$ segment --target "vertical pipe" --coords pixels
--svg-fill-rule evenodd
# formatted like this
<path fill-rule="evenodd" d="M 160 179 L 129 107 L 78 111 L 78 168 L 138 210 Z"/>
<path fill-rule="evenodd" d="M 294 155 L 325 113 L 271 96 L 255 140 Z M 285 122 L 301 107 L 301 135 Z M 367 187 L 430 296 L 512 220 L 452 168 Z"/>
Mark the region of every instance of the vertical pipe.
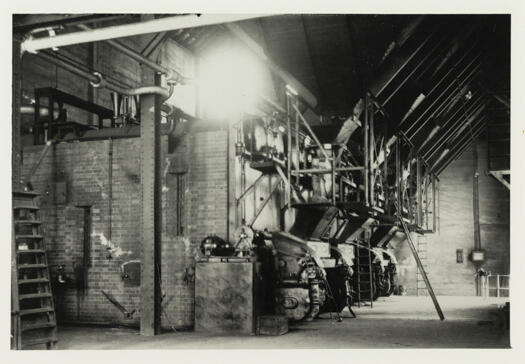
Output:
<path fill-rule="evenodd" d="M 84 206 L 83 209 L 83 254 L 84 278 L 84 287 L 87 288 L 88 286 L 88 268 L 92 266 L 91 261 L 91 206 Z"/>
<path fill-rule="evenodd" d="M 402 209 L 401 188 L 401 182 L 402 178 L 400 164 L 400 139 L 398 138 L 397 137 L 395 146 L 396 150 L 396 196 L 397 204 L 400 208 L 399 212 L 402 216 Z"/>
<path fill-rule="evenodd" d="M 255 221 L 255 219 L 257 215 L 257 185 L 258 184 L 254 183 L 253 190 L 253 217 L 252 221 Z"/>
<path fill-rule="evenodd" d="M 369 141 L 369 151 L 370 155 L 369 160 L 369 185 L 370 183 L 369 192 L 370 196 L 369 200 L 372 207 L 376 205 L 375 196 L 375 178 L 374 161 L 375 147 L 374 112 L 374 104 L 371 102 L 369 102 L 369 134 L 370 132 Z"/>
<path fill-rule="evenodd" d="M 111 137 L 108 142 L 109 143 L 108 148 L 108 240 L 109 244 L 107 245 L 109 250 L 112 243 L 112 215 L 113 193 L 113 176 L 112 178 L 113 170 L 113 140 Z"/>
<path fill-rule="evenodd" d="M 440 183 L 438 179 L 436 187 L 437 197 L 437 230 L 439 234 L 440 232 L 440 192 L 439 185 Z"/>
<path fill-rule="evenodd" d="M 41 138 L 42 130 L 41 124 L 40 107 L 40 100 L 41 102 L 40 92 L 39 92 L 35 90 L 34 95 L 35 99 L 34 116 L 33 131 L 34 141 L 33 141 L 35 146 L 41 143 L 42 137 Z M 14 116 L 19 109 L 19 107 L 16 112 L 14 110 L 13 112 Z"/>
<path fill-rule="evenodd" d="M 231 212 L 230 209 L 230 193 L 231 189 L 230 180 L 231 169 L 230 162 L 230 145 L 231 141 L 230 136 L 230 121 L 228 119 L 226 129 L 226 241 L 230 241 L 230 223 L 229 225 Z"/>
<path fill-rule="evenodd" d="M 479 218 L 479 180 L 478 161 L 477 144 L 477 140 L 475 140 L 472 147 L 473 149 L 473 164 L 474 168 L 473 183 L 473 206 L 474 228 L 474 241 L 475 249 L 477 250 L 481 249 L 480 231 Z"/>
<path fill-rule="evenodd" d="M 385 208 L 389 208 L 388 202 L 389 196 L 388 173 L 388 163 L 387 146 L 388 124 L 386 121 L 385 124 L 383 142 L 383 153 L 384 157 L 383 166 L 383 191 L 385 199 Z M 392 214 L 390 213 L 392 212 L 384 210 L 388 214 Z"/>
<path fill-rule="evenodd" d="M 246 187 L 246 178 L 245 161 L 245 157 L 241 153 L 240 158 L 240 162 L 241 178 L 240 183 L 241 195 L 245 193 Z M 246 220 L 245 212 L 246 210 L 246 201 L 244 198 L 241 203 L 240 209 L 240 213 L 239 215 L 241 220 L 239 225 L 244 225 Z M 244 143 L 244 123 L 242 119 L 241 119 L 238 136 L 238 142 L 245 144 Z"/>
<path fill-rule="evenodd" d="M 48 127 L 47 132 L 48 130 L 46 141 L 51 140 L 55 138 L 55 133 L 59 134 L 58 133 L 58 129 L 55 125 L 54 114 L 54 107 L 55 101 L 53 96 L 49 96 L 49 106 Z"/>
<path fill-rule="evenodd" d="M 98 47 L 97 43 L 89 43 L 89 62 L 88 67 L 92 70 L 97 69 L 97 53 Z M 88 101 L 92 103 L 97 103 L 97 88 L 91 86 L 88 91 Z M 95 125 L 97 115 L 93 114 L 90 114 L 90 120 L 88 120 L 88 125 Z"/>
<path fill-rule="evenodd" d="M 422 182 L 421 173 L 421 164 L 420 159 L 417 155 L 416 158 L 416 195 L 417 201 L 416 220 L 416 224 L 421 227 L 422 223 L 422 201 L 421 186 Z"/>
<path fill-rule="evenodd" d="M 481 250 L 480 230 L 479 219 L 479 181 L 478 162 L 477 143 L 477 139 L 472 143 L 473 163 L 474 170 L 473 179 L 473 211 L 474 233 L 474 250 Z M 477 297 L 481 295 L 480 277 L 481 276 L 477 275 L 476 286 L 476 291 Z M 477 272 L 481 265 L 478 261 L 475 263 L 476 269 Z M 499 285 L 499 278 L 498 283 Z"/>
<path fill-rule="evenodd" d="M 500 276 L 499 274 L 495 277 L 497 278 L 496 287 L 496 296 L 499 297 L 500 297 Z"/>
<path fill-rule="evenodd" d="M 365 192 L 364 190 L 365 200 L 365 205 L 369 207 L 369 161 L 368 157 L 369 149 L 368 131 L 369 127 L 369 96 L 367 91 L 365 98 L 365 120 L 363 132 L 364 132 L 363 146 L 364 162 L 364 184 Z"/>
<path fill-rule="evenodd" d="M 490 279 L 490 275 L 488 275 L 484 277 L 485 289 L 485 296 L 488 297 L 490 296 L 490 282 L 489 277 Z"/>
<path fill-rule="evenodd" d="M 297 110 L 297 99 L 293 100 L 296 103 L 294 104 L 296 107 L 294 108 L 295 116 L 295 143 L 297 159 L 296 160 L 296 181 L 299 181 L 300 177 L 299 173 L 300 169 L 300 149 L 299 128 L 299 115 Z"/>
<path fill-rule="evenodd" d="M 336 182 L 336 178 L 335 174 L 336 168 L 336 157 L 335 159 L 333 155 L 332 157 L 331 164 L 331 173 L 332 191 L 332 195 L 331 197 L 332 201 L 332 205 L 335 206 L 336 204 L 336 187 L 335 189 Z M 339 191 L 340 193 L 341 195 L 341 191 Z"/>
<path fill-rule="evenodd" d="M 436 179 L 435 175 L 431 174 L 432 180 L 432 221 L 433 219 L 432 228 L 432 232 L 435 233 L 437 229 L 436 222 L 437 219 L 436 202 L 437 193 L 436 188 Z"/>
<path fill-rule="evenodd" d="M 286 194 L 285 192 L 286 200 L 286 207 L 287 211 L 290 207 L 291 201 L 291 175 L 292 153 L 292 138 L 291 119 L 291 115 L 290 96 L 286 94 L 287 118 L 286 120 L 287 124 L 287 179 L 288 183 L 286 183 Z"/>
<path fill-rule="evenodd" d="M 227 206 L 226 229 L 226 234 L 228 241 L 232 241 L 237 217 L 236 212 L 236 172 L 235 139 L 236 133 L 230 122 L 228 122 L 226 127 L 227 137 L 227 146 L 226 150 L 227 154 L 227 172 L 226 176 L 227 180 L 227 193 L 226 200 Z"/>

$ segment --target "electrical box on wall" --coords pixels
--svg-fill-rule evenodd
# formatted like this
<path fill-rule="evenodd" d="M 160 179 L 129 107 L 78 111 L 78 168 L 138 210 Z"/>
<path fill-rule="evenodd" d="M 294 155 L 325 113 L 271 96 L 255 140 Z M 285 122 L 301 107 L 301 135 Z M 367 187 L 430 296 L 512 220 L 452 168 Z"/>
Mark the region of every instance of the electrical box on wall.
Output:
<path fill-rule="evenodd" d="M 121 267 L 121 273 L 122 279 L 127 286 L 140 286 L 140 277 L 141 265 L 140 261 L 130 261 L 125 263 Z"/>
<path fill-rule="evenodd" d="M 471 258 L 473 262 L 481 262 L 485 261 L 485 251 L 481 250 L 473 250 L 471 254 Z"/>
<path fill-rule="evenodd" d="M 464 259 L 463 249 L 457 249 L 456 252 L 456 262 L 459 263 L 463 263 Z"/>

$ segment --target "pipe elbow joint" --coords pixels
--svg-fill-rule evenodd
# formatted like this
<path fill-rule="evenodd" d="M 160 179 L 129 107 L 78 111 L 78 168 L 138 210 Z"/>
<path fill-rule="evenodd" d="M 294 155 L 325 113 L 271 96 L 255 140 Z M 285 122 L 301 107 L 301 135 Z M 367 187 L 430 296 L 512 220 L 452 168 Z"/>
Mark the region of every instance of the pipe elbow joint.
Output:
<path fill-rule="evenodd" d="M 89 81 L 90 85 L 95 88 L 99 88 L 100 87 L 104 88 L 105 86 L 105 81 L 101 73 L 97 72 L 93 72 L 93 75 L 98 78 L 98 80 L 97 82 Z"/>

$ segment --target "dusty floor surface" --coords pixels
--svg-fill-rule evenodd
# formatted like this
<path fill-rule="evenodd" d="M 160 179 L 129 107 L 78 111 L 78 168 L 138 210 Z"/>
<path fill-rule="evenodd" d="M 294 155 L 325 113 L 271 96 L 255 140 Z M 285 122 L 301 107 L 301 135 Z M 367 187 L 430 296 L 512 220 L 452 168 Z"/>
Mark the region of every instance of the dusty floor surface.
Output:
<path fill-rule="evenodd" d="M 135 329 L 68 326 L 59 326 L 59 340 L 58 349 L 214 349 L 263 348 L 267 349 L 318 348 L 334 349 L 339 348 L 504 348 L 509 347 L 508 331 L 496 312 L 504 300 L 486 299 L 475 297 L 437 297 L 446 317 L 446 321 L 440 321 L 429 297 L 392 296 L 388 298 L 381 298 L 375 302 L 373 308 L 367 307 L 355 308 L 357 319 L 351 318 L 347 309 L 343 313 L 344 320 L 338 323 L 327 315 L 308 323 L 303 322 L 290 326 L 290 332 L 280 337 L 262 336 L 247 336 L 206 334 L 193 332 L 169 332 L 153 337 L 141 337 Z"/>

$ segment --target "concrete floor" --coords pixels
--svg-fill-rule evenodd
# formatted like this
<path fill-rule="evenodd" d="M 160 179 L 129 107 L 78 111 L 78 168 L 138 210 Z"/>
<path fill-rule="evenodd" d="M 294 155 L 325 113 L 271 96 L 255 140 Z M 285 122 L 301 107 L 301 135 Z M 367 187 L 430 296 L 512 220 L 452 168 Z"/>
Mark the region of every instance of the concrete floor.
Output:
<path fill-rule="evenodd" d="M 343 312 L 344 322 L 337 322 L 326 315 L 310 323 L 303 322 L 292 326 L 287 334 L 278 337 L 262 336 L 215 335 L 192 332 L 171 332 L 152 337 L 141 337 L 137 330 L 121 328 L 109 328 L 66 326 L 59 326 L 59 349 L 235 349 L 266 348 L 270 349 L 365 348 L 509 348 L 508 332 L 495 313 L 500 305 L 504 303 L 504 299 L 486 299 L 475 297 L 437 297 L 446 317 L 446 321 L 439 321 L 430 297 L 393 296 L 388 298 L 381 298 L 375 302 L 373 308 L 367 307 L 355 308 L 357 319 L 350 318 L 347 310 Z"/>

